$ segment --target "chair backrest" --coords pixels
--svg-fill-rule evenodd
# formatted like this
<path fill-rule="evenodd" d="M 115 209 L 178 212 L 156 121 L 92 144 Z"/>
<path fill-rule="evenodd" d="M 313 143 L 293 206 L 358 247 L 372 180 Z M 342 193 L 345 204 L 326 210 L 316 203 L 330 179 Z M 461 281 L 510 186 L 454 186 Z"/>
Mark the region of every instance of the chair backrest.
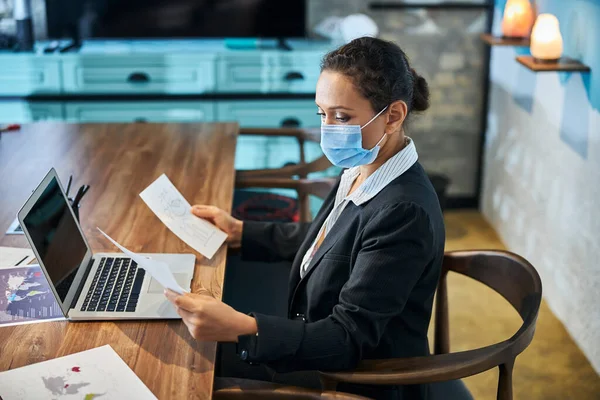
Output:
<path fill-rule="evenodd" d="M 334 391 L 338 381 L 359 384 L 392 385 L 410 385 L 459 379 L 486 371 L 499 366 L 498 400 L 512 400 L 512 372 L 515 359 L 532 341 L 542 296 L 542 286 L 540 277 L 532 265 L 522 257 L 506 251 L 490 250 L 473 250 L 449 252 L 445 254 L 436 300 L 435 341 L 435 354 L 430 356 L 381 360 L 363 360 L 354 371 L 321 372 L 321 378 L 325 388 Z M 470 277 L 488 286 L 504 297 L 517 310 L 523 321 L 519 330 L 510 338 L 502 342 L 476 349 L 454 353 L 449 353 L 447 281 L 447 274 L 450 270 Z"/>
<path fill-rule="evenodd" d="M 264 177 L 281 178 L 290 178 L 297 176 L 302 179 L 307 178 L 310 173 L 323 171 L 332 166 L 328 159 L 323 155 L 312 161 L 306 162 L 304 143 L 309 142 L 314 142 L 319 143 L 320 139 L 320 131 L 316 129 L 292 128 L 240 128 L 239 135 L 252 136 L 283 137 L 291 137 L 296 138 L 299 146 L 299 163 L 278 168 L 269 168 L 250 170 L 236 170 L 236 177 L 238 180 L 243 179 Z"/>
<path fill-rule="evenodd" d="M 435 354 L 444 354 L 449 353 L 449 323 L 448 319 L 447 274 L 451 271 L 470 277 L 486 285 L 501 295 L 516 309 L 523 321 L 521 328 L 509 339 L 510 346 L 506 350 L 515 356 L 524 350 L 532 340 L 542 295 L 542 286 L 540 277 L 534 267 L 522 257 L 506 251 L 490 250 L 463 251 L 447 252 L 444 257 L 443 266 L 436 299 Z"/>

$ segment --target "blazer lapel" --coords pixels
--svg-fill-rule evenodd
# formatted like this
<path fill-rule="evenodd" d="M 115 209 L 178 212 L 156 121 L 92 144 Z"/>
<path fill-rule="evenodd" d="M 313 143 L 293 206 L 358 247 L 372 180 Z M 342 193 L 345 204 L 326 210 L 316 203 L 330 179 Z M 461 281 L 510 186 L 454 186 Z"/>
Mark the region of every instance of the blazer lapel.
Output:
<path fill-rule="evenodd" d="M 344 209 L 334 225 L 332 231 L 326 235 L 321 245 L 316 252 L 308 266 L 303 278 L 300 280 L 305 280 L 322 258 L 340 238 L 346 230 L 347 226 L 352 222 L 354 218 L 348 216 L 349 210 L 354 205 L 351 203 L 346 205 L 345 209 Z"/>
<path fill-rule="evenodd" d="M 321 245 L 313 257 L 304 276 L 300 279 L 300 270 L 302 258 L 314 240 L 324 221 L 331 211 L 332 207 L 328 207 L 328 211 L 317 226 L 316 231 L 313 226 L 310 233 L 308 243 L 303 243 L 293 265 L 290 280 L 288 306 L 291 309 L 297 291 L 302 282 L 306 280 L 315 268 L 324 255 L 328 252 L 344 233 L 349 225 L 353 222 L 355 218 L 348 214 L 352 212 L 348 210 L 352 208 L 353 203 L 347 204 L 334 226 L 333 231 L 327 234 Z"/>
<path fill-rule="evenodd" d="M 332 210 L 334 205 L 334 197 L 327 202 L 323 204 L 321 211 L 315 220 L 311 224 L 310 228 L 296 255 L 292 264 L 291 273 L 289 281 L 289 298 L 290 302 L 295 289 L 300 280 L 300 270 L 303 257 L 314 241 L 321 227 Z M 337 192 L 337 187 L 335 189 Z"/>

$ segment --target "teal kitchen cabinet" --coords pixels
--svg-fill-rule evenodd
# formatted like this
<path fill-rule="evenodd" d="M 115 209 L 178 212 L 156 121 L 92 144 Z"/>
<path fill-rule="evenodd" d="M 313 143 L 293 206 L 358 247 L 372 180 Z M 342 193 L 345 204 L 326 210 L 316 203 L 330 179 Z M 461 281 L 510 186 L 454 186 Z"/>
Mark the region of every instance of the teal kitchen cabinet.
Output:
<path fill-rule="evenodd" d="M 215 55 L 200 55 L 170 54 L 161 54 L 99 55 L 83 55 L 63 59 L 64 92 L 70 94 L 199 94 L 214 91 L 215 83 Z"/>
<path fill-rule="evenodd" d="M 215 120 L 214 103 L 209 101 L 113 101 L 107 102 L 88 101 L 84 102 L 70 102 L 65 105 L 67 121 L 72 122 L 195 122 L 210 122 Z"/>
<path fill-rule="evenodd" d="M 14 54 L 2 53 L 0 56 L 0 95 L 5 96 L 53 95 L 61 93 L 61 78 L 60 63 L 59 59 L 52 57 L 40 57 L 35 55 L 23 54 Z"/>
<path fill-rule="evenodd" d="M 315 87 L 320 71 L 321 54 L 317 52 L 286 55 L 279 52 L 258 52 L 243 54 L 230 53 L 220 57 L 217 63 L 217 91 L 223 93 L 314 93 Z"/>
<path fill-rule="evenodd" d="M 9 124 L 16 123 L 20 124 L 41 121 L 60 120 L 64 119 L 63 106 L 61 102 L 29 102 L 21 100 L 0 100 L 0 124 Z"/>
<path fill-rule="evenodd" d="M 293 100 L 242 100 L 226 101 L 224 100 L 217 102 L 217 116 L 218 121 L 238 121 L 241 127 L 267 127 L 271 128 L 280 127 L 320 127 L 320 118 L 317 114 L 317 107 L 313 99 Z"/>

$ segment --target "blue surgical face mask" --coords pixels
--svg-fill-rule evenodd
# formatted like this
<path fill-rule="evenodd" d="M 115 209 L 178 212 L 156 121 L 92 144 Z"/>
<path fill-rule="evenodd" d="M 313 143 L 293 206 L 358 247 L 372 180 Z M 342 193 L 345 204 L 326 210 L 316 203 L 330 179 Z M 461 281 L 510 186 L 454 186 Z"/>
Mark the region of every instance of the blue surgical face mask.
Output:
<path fill-rule="evenodd" d="M 373 148 L 369 150 L 362 147 L 362 130 L 383 113 L 388 108 L 387 106 L 382 110 L 363 126 L 357 125 L 348 125 L 326 124 L 322 123 L 321 128 L 321 147 L 324 153 L 331 163 L 339 167 L 348 168 L 372 163 L 376 158 L 380 149 L 379 145 L 385 137 L 385 133 L 379 141 Z"/>

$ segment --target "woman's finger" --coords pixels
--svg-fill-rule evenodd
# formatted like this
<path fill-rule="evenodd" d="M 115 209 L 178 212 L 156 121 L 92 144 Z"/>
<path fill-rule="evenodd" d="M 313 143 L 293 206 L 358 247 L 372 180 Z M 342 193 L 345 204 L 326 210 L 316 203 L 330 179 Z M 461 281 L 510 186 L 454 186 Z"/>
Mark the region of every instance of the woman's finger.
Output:
<path fill-rule="evenodd" d="M 174 303 L 176 306 L 188 311 L 194 312 L 198 307 L 198 305 L 204 302 L 203 296 L 199 296 L 195 294 L 186 293 L 175 298 Z"/>
<path fill-rule="evenodd" d="M 194 215 L 200 218 L 210 219 L 214 219 L 218 214 L 220 210 L 214 207 L 204 206 L 193 206 L 191 210 Z"/>
<path fill-rule="evenodd" d="M 170 302 L 174 304 L 177 297 L 180 296 L 179 294 L 169 289 L 165 289 L 164 292 L 165 295 Z"/>
<path fill-rule="evenodd" d="M 193 293 L 199 295 L 204 295 L 212 297 L 214 297 L 211 292 L 207 289 L 203 287 L 197 290 L 197 291 Z"/>
<path fill-rule="evenodd" d="M 181 316 L 183 321 L 188 325 L 194 316 L 194 314 L 182 308 L 178 307 L 176 309 L 179 316 Z"/>

